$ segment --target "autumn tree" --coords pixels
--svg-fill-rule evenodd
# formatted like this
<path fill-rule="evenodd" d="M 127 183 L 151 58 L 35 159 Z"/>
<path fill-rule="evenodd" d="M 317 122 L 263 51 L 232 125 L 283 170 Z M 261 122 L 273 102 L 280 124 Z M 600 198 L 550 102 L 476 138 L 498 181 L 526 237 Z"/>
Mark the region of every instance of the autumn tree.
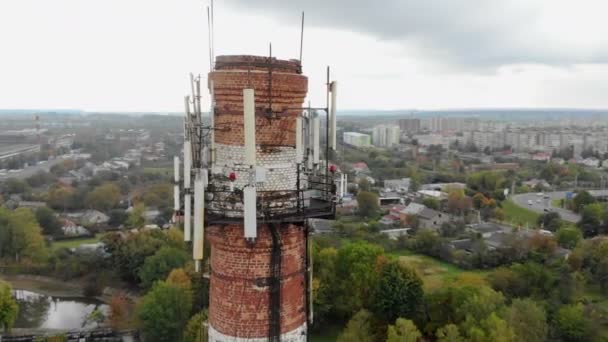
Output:
<path fill-rule="evenodd" d="M 108 315 L 109 325 L 114 329 L 119 330 L 126 329 L 129 325 L 131 319 L 130 314 L 130 306 L 129 302 L 125 296 L 119 295 L 112 295 L 109 306 L 109 317 Z"/>
<path fill-rule="evenodd" d="M 20 208 L 12 212 L 0 207 L 0 258 L 10 258 L 18 262 L 23 259 L 39 262 L 44 260 L 47 255 L 47 250 L 41 230 L 31 210 L 24 208 Z"/>
<path fill-rule="evenodd" d="M 420 332 L 414 323 L 410 320 L 402 318 L 396 319 L 395 325 L 389 325 L 387 329 L 387 342 L 417 342 L 422 336 Z"/>
<path fill-rule="evenodd" d="M 358 210 L 360 215 L 365 217 L 374 215 L 378 212 L 379 208 L 378 196 L 374 193 L 365 191 L 360 191 L 357 196 Z"/>
<path fill-rule="evenodd" d="M 49 191 L 48 198 L 48 205 L 55 209 L 66 211 L 71 205 L 71 199 L 75 196 L 76 192 L 74 188 L 67 186 L 57 185 L 52 187 Z"/>
<path fill-rule="evenodd" d="M 108 211 L 113 208 L 117 206 L 121 196 L 120 190 L 118 186 L 112 183 L 107 183 L 97 187 L 87 195 L 86 200 L 87 205 L 92 208 L 102 211 Z"/>
<path fill-rule="evenodd" d="M 187 272 L 182 268 L 176 268 L 171 271 L 168 276 L 166 282 L 171 285 L 182 287 L 188 290 L 192 289 L 192 282 Z"/>
<path fill-rule="evenodd" d="M 354 341 L 363 342 L 376 342 L 376 339 L 374 331 L 374 317 L 369 311 L 361 310 L 354 315 L 348 322 L 346 327 L 338 337 L 337 342 L 350 342 Z"/>

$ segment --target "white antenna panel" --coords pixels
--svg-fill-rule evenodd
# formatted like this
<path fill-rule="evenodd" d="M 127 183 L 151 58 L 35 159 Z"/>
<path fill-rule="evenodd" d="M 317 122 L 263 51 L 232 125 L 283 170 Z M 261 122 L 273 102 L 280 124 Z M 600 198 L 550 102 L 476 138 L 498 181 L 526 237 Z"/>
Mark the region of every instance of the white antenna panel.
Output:
<path fill-rule="evenodd" d="M 198 174 L 195 180 L 194 185 L 194 219 L 193 254 L 193 260 L 203 260 L 203 250 L 204 228 L 204 189 L 202 177 Z"/>
<path fill-rule="evenodd" d="M 180 192 L 179 185 L 175 184 L 174 187 L 174 211 L 179 211 L 180 209 Z"/>
<path fill-rule="evenodd" d="M 314 165 L 319 163 L 320 143 L 320 122 L 319 117 L 314 117 L 313 122 L 313 161 Z"/>
<path fill-rule="evenodd" d="M 252 165 L 256 165 L 256 150 L 255 127 L 255 106 L 254 89 L 243 89 L 244 121 L 244 135 L 245 157 L 245 164 Z"/>
<path fill-rule="evenodd" d="M 180 164 L 179 158 L 178 156 L 174 156 L 174 179 L 175 183 L 178 183 L 180 179 L 180 172 L 179 168 Z"/>
<path fill-rule="evenodd" d="M 184 143 L 184 188 L 188 190 L 191 186 L 191 172 L 192 162 L 191 147 L 191 143 L 189 140 L 185 140 Z"/>
<path fill-rule="evenodd" d="M 303 158 L 303 154 L 302 133 L 302 117 L 298 116 L 296 120 L 296 132 L 295 136 L 296 144 L 295 142 L 296 150 L 296 163 L 298 164 L 302 163 Z"/>
<path fill-rule="evenodd" d="M 244 237 L 248 239 L 253 239 L 257 237 L 257 205 L 256 200 L 257 192 L 255 187 L 248 186 L 243 189 L 244 211 L 243 215 L 244 217 Z"/>
<path fill-rule="evenodd" d="M 330 134 L 331 149 L 336 150 L 337 143 L 336 130 L 336 122 L 337 120 L 336 115 L 336 111 L 337 85 L 337 81 L 333 81 L 331 84 L 331 100 L 330 123 Z"/>
<path fill-rule="evenodd" d="M 192 240 L 191 233 L 192 233 L 191 228 L 191 195 L 187 193 L 185 196 L 184 211 L 184 241 L 188 242 Z"/>

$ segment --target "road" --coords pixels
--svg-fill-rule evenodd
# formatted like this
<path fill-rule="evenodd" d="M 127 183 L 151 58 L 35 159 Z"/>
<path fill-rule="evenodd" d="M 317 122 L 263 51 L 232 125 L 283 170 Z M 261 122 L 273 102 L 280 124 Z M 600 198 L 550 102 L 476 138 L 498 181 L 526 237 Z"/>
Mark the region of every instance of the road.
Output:
<path fill-rule="evenodd" d="M 35 174 L 40 171 L 44 171 L 48 172 L 52 166 L 59 163 L 65 160 L 61 158 L 56 158 L 45 163 L 33 165 L 26 168 L 19 172 L 13 173 L 8 173 L 0 175 L 0 182 L 9 178 L 25 179 Z"/>
<path fill-rule="evenodd" d="M 558 199 L 565 199 L 567 191 L 558 191 L 556 192 L 547 192 L 540 196 L 536 193 L 527 193 L 514 195 L 510 198 L 518 205 L 538 213 L 544 214 L 550 210 L 558 213 L 563 220 L 576 223 L 580 220 L 580 215 L 577 214 L 569 210 L 552 206 L 551 201 Z"/>

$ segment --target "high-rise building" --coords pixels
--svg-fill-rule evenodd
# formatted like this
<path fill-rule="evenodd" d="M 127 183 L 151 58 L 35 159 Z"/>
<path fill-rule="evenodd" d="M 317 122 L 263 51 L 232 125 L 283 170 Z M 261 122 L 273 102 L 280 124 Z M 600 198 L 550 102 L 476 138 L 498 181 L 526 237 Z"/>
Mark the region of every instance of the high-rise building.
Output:
<path fill-rule="evenodd" d="M 400 130 L 405 133 L 412 134 L 417 134 L 421 129 L 421 122 L 419 118 L 408 118 L 404 119 L 400 119 L 398 122 Z"/>
<path fill-rule="evenodd" d="M 394 125 L 379 125 L 374 127 L 373 132 L 373 145 L 380 147 L 390 147 L 399 143 L 400 137 L 400 131 L 398 126 Z"/>
<path fill-rule="evenodd" d="M 356 132 L 346 132 L 344 133 L 343 134 L 343 139 L 344 143 L 352 146 L 359 147 L 367 147 L 371 146 L 371 139 L 370 135 Z"/>

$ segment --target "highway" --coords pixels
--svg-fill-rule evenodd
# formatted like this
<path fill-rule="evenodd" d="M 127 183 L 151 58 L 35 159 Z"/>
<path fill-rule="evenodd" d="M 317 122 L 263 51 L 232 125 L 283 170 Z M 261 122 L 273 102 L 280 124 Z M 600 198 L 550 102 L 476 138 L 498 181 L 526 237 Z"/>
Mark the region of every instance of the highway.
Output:
<path fill-rule="evenodd" d="M 552 206 L 551 201 L 558 199 L 564 199 L 566 195 L 567 191 L 558 191 L 554 192 L 545 192 L 542 197 L 535 193 L 530 193 L 518 194 L 511 196 L 512 201 L 519 206 L 526 208 L 535 212 L 543 214 L 549 211 L 557 212 L 563 220 L 576 223 L 580 220 L 580 215 L 577 214 L 569 210 Z M 530 200 L 532 204 L 528 204 Z"/>

